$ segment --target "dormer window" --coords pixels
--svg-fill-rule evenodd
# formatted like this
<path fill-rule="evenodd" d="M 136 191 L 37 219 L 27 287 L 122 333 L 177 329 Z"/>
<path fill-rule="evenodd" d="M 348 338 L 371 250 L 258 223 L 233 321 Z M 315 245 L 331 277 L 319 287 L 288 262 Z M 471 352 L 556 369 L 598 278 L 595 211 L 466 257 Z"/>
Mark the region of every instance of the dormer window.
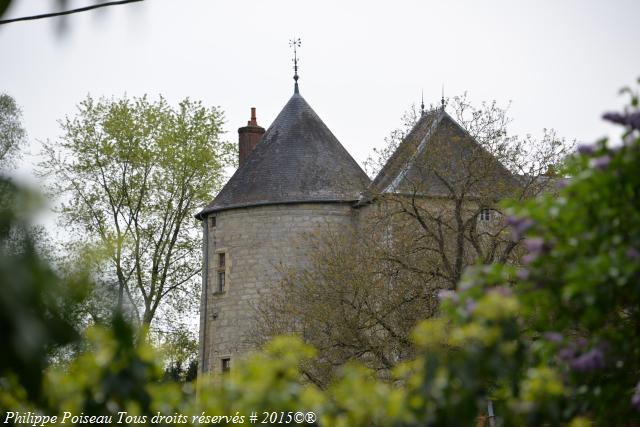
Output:
<path fill-rule="evenodd" d="M 489 208 L 482 208 L 480 212 L 480 220 L 483 221 L 490 221 L 491 219 L 491 209 Z"/>

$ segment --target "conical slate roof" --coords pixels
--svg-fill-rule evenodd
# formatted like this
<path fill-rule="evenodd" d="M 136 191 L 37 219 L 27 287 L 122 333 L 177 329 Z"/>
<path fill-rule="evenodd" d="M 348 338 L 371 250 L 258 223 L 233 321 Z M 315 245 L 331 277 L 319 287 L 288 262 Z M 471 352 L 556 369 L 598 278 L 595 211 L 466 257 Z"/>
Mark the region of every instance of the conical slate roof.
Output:
<path fill-rule="evenodd" d="M 197 217 L 202 218 L 209 213 L 234 208 L 271 204 L 317 202 L 345 202 L 356 201 L 363 190 L 369 185 L 370 181 L 367 176 L 300 94 L 295 92 L 245 162 L 234 174 L 217 196 Z"/>

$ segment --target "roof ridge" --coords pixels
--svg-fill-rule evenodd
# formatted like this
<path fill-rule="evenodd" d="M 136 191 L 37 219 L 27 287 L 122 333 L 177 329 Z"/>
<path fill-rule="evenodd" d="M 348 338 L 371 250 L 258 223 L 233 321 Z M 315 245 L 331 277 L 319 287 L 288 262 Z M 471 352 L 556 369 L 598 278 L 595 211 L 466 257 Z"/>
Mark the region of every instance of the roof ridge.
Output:
<path fill-rule="evenodd" d="M 386 178 L 385 175 L 390 169 L 395 167 L 399 157 L 404 154 L 406 148 L 411 142 L 412 138 L 419 130 L 426 120 L 433 120 L 434 116 L 438 114 L 439 110 L 435 109 L 432 109 L 420 117 L 416 122 L 409 132 L 405 135 L 392 154 L 387 160 L 383 166 L 373 179 L 372 183 L 373 187 L 378 185 Z"/>
<path fill-rule="evenodd" d="M 447 113 L 444 111 L 440 110 L 435 112 L 436 116 L 432 121 L 425 135 L 421 139 L 416 149 L 405 163 L 402 169 L 389 185 L 384 188 L 383 192 L 394 191 L 399 185 L 401 181 L 406 175 L 411 166 L 414 164 L 416 158 L 424 151 L 425 147 L 434 131 L 440 123 Z"/>

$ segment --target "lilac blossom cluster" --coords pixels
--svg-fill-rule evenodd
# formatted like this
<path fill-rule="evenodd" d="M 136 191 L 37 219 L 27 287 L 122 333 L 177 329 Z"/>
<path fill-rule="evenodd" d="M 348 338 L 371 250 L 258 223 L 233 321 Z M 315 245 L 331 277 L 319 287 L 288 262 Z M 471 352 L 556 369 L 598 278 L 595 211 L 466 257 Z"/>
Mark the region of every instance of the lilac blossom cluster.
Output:
<path fill-rule="evenodd" d="M 534 221 L 529 218 L 523 218 L 512 216 L 508 216 L 506 219 L 506 224 L 512 227 L 512 239 L 515 241 L 519 241 L 526 233 L 530 229 L 535 225 Z"/>
<path fill-rule="evenodd" d="M 610 154 L 605 154 L 601 156 L 594 157 L 589 160 L 589 164 L 593 169 L 602 170 L 606 170 L 610 164 L 612 160 Z M 596 152 L 596 146 L 591 144 L 580 144 L 577 148 L 578 153 L 584 156 L 593 156 Z"/>
<path fill-rule="evenodd" d="M 528 238 L 524 240 L 524 245 L 528 252 L 522 259 L 523 264 L 529 264 L 535 260 L 538 257 L 548 250 L 548 246 L 542 238 L 536 237 L 534 238 Z"/>
<path fill-rule="evenodd" d="M 605 113 L 602 117 L 606 120 L 621 125 L 630 127 L 631 129 L 640 130 L 640 112 L 626 113 L 611 112 Z"/>
<path fill-rule="evenodd" d="M 558 358 L 567 363 L 573 371 L 585 373 L 606 367 L 605 350 L 607 346 L 603 343 L 596 345 L 585 351 L 584 350 L 588 342 L 584 338 L 580 338 L 573 341 L 563 348 L 558 353 Z M 544 338 L 551 342 L 558 343 L 563 342 L 563 337 L 558 333 L 547 333 Z"/>
<path fill-rule="evenodd" d="M 604 119 L 614 123 L 624 125 L 629 127 L 633 130 L 640 130 L 640 112 L 628 113 L 623 113 L 611 112 L 603 115 Z M 599 156 L 591 158 L 589 161 L 589 166 L 594 169 L 599 170 L 605 170 L 610 166 L 612 159 L 610 154 L 605 153 Z M 590 157 L 596 155 L 597 150 L 596 145 L 590 144 L 581 144 L 576 148 L 579 154 Z M 609 151 L 614 154 L 623 148 L 619 146 L 610 149 Z M 624 145 L 628 145 L 626 141 Z"/>
<path fill-rule="evenodd" d="M 520 241 L 525 235 L 536 223 L 530 218 L 524 217 L 508 216 L 505 223 L 511 227 L 513 241 Z M 532 237 L 524 240 L 524 245 L 528 252 L 522 259 L 522 264 L 527 265 L 534 261 L 539 256 L 548 250 L 548 246 L 542 238 L 536 237 Z M 516 273 L 519 280 L 528 280 L 530 275 L 529 270 L 525 268 L 519 268 Z"/>

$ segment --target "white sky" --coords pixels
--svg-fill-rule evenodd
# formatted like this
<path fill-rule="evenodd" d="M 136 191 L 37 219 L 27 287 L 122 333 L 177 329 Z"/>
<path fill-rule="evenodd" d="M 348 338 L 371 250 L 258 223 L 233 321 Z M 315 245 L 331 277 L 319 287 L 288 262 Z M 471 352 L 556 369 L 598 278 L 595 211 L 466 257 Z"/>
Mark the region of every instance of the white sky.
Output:
<path fill-rule="evenodd" d="M 391 130 L 399 126 L 401 114 L 413 103 L 418 103 L 423 88 L 426 104 L 439 102 L 442 83 L 447 97 L 468 91 L 472 101 L 495 100 L 502 104 L 512 100 L 513 133 L 540 135 L 542 127 L 555 128 L 562 137 L 591 142 L 612 130 L 599 119 L 604 110 L 618 109 L 627 101 L 616 94 L 621 86 L 631 84 L 640 76 L 640 1 L 545 0 L 541 1 L 380 1 L 198 0 L 150 0 L 69 16 L 68 29 L 61 37 L 56 30 L 59 18 L 0 25 L 0 90 L 11 94 L 23 109 L 24 124 L 29 134 L 32 154 L 38 152 L 38 140 L 53 139 L 60 133 L 57 120 L 75 113 L 75 105 L 86 96 L 163 95 L 173 104 L 188 96 L 226 111 L 226 139 L 237 141 L 237 128 L 246 124 L 251 106 L 257 107 L 259 124 L 267 128 L 293 92 L 291 53 L 288 41 L 294 34 L 301 37 L 300 86 L 304 97 L 357 161 L 361 163 Z M 47 12 L 58 8 L 53 0 L 18 0 L 4 18 Z M 68 8 L 92 4 L 88 0 L 70 0 Z M 21 170 L 27 177 L 33 157 L 27 157 Z"/>

